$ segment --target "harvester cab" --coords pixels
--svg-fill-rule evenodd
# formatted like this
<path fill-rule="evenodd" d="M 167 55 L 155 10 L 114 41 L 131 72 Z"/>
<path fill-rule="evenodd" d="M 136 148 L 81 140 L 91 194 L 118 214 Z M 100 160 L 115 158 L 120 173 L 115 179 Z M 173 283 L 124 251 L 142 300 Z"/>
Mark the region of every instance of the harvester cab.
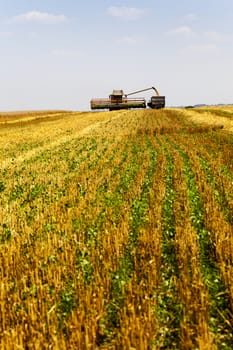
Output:
<path fill-rule="evenodd" d="M 90 102 L 91 108 L 92 110 L 103 109 L 109 109 L 110 111 L 115 110 L 125 109 L 138 108 L 144 108 L 148 107 L 156 109 L 163 108 L 165 107 L 165 96 L 160 96 L 158 91 L 155 87 L 152 87 L 140 90 L 139 90 L 126 94 L 124 94 L 123 90 L 113 90 L 112 94 L 110 94 L 108 99 L 92 99 Z M 128 98 L 129 95 L 131 95 L 150 90 L 152 89 L 155 91 L 155 96 L 152 96 L 148 104 L 144 98 Z"/>

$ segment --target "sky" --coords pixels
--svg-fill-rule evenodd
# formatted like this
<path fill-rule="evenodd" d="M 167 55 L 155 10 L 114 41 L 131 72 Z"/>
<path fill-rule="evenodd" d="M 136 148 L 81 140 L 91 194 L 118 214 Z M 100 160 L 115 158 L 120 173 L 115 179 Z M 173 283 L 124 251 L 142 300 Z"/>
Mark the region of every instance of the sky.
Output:
<path fill-rule="evenodd" d="M 0 0 L 0 111 L 51 109 L 61 109 L 82 111 L 90 109 L 90 98 L 107 98 L 113 89 L 122 89 L 127 93 L 153 86 L 159 90 L 160 94 L 166 96 L 166 106 L 190 105 L 201 103 L 210 104 L 233 103 L 233 0 L 227 0 L 95 0 Z M 149 91 L 134 96 L 149 99 L 153 92 Z"/>

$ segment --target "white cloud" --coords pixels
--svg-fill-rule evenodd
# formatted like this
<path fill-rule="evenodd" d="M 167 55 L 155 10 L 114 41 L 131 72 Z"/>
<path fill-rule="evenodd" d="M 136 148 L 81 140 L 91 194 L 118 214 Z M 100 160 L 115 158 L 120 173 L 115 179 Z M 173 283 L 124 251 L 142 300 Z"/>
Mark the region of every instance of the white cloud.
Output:
<path fill-rule="evenodd" d="M 191 27 L 187 26 L 182 26 L 178 27 L 168 32 L 171 34 L 184 35 L 188 35 L 193 34 L 193 31 Z"/>
<path fill-rule="evenodd" d="M 109 7 L 107 11 L 109 15 L 114 16 L 112 17 L 117 17 L 121 19 L 128 20 L 135 20 L 139 19 L 144 15 L 145 11 L 145 9 L 138 8 L 132 7 L 121 7 L 111 6 L 113 7 Z"/>
<path fill-rule="evenodd" d="M 16 16 L 11 19 L 12 22 L 26 22 L 53 23 L 59 23 L 67 21 L 67 17 L 64 15 L 58 15 L 52 14 L 45 12 L 36 11 L 33 11 L 29 12 L 22 14 Z"/>

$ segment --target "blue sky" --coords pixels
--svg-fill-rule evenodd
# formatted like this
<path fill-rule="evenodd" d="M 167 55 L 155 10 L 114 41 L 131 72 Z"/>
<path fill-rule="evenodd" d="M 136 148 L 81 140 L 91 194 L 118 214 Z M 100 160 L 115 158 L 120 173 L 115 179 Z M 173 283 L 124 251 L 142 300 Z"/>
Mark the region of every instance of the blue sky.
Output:
<path fill-rule="evenodd" d="M 155 85 L 162 95 L 166 95 L 167 106 L 201 103 L 213 104 L 218 103 L 233 103 L 233 0 L 143 0 L 85 0 L 0 0 L 0 53 L 1 57 L 0 74 L 0 110 L 57 109 L 89 110 L 89 100 L 94 97 L 107 97 L 113 89 L 123 89 L 125 93 Z M 137 95 L 150 99 L 151 92 Z"/>

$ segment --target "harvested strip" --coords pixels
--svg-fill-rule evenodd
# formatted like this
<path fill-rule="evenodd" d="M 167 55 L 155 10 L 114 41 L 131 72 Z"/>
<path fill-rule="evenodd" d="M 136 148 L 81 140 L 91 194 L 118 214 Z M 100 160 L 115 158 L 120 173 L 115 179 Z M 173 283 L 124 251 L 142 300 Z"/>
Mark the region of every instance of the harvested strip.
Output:
<path fill-rule="evenodd" d="M 230 132 L 233 132 L 233 119 L 223 116 L 225 117 L 220 117 L 208 112 L 201 114 L 196 111 L 192 110 L 184 110 L 180 109 L 179 112 L 189 119 L 191 121 L 201 124 L 209 124 L 217 126 L 223 126 L 225 131 L 226 130 Z"/>

